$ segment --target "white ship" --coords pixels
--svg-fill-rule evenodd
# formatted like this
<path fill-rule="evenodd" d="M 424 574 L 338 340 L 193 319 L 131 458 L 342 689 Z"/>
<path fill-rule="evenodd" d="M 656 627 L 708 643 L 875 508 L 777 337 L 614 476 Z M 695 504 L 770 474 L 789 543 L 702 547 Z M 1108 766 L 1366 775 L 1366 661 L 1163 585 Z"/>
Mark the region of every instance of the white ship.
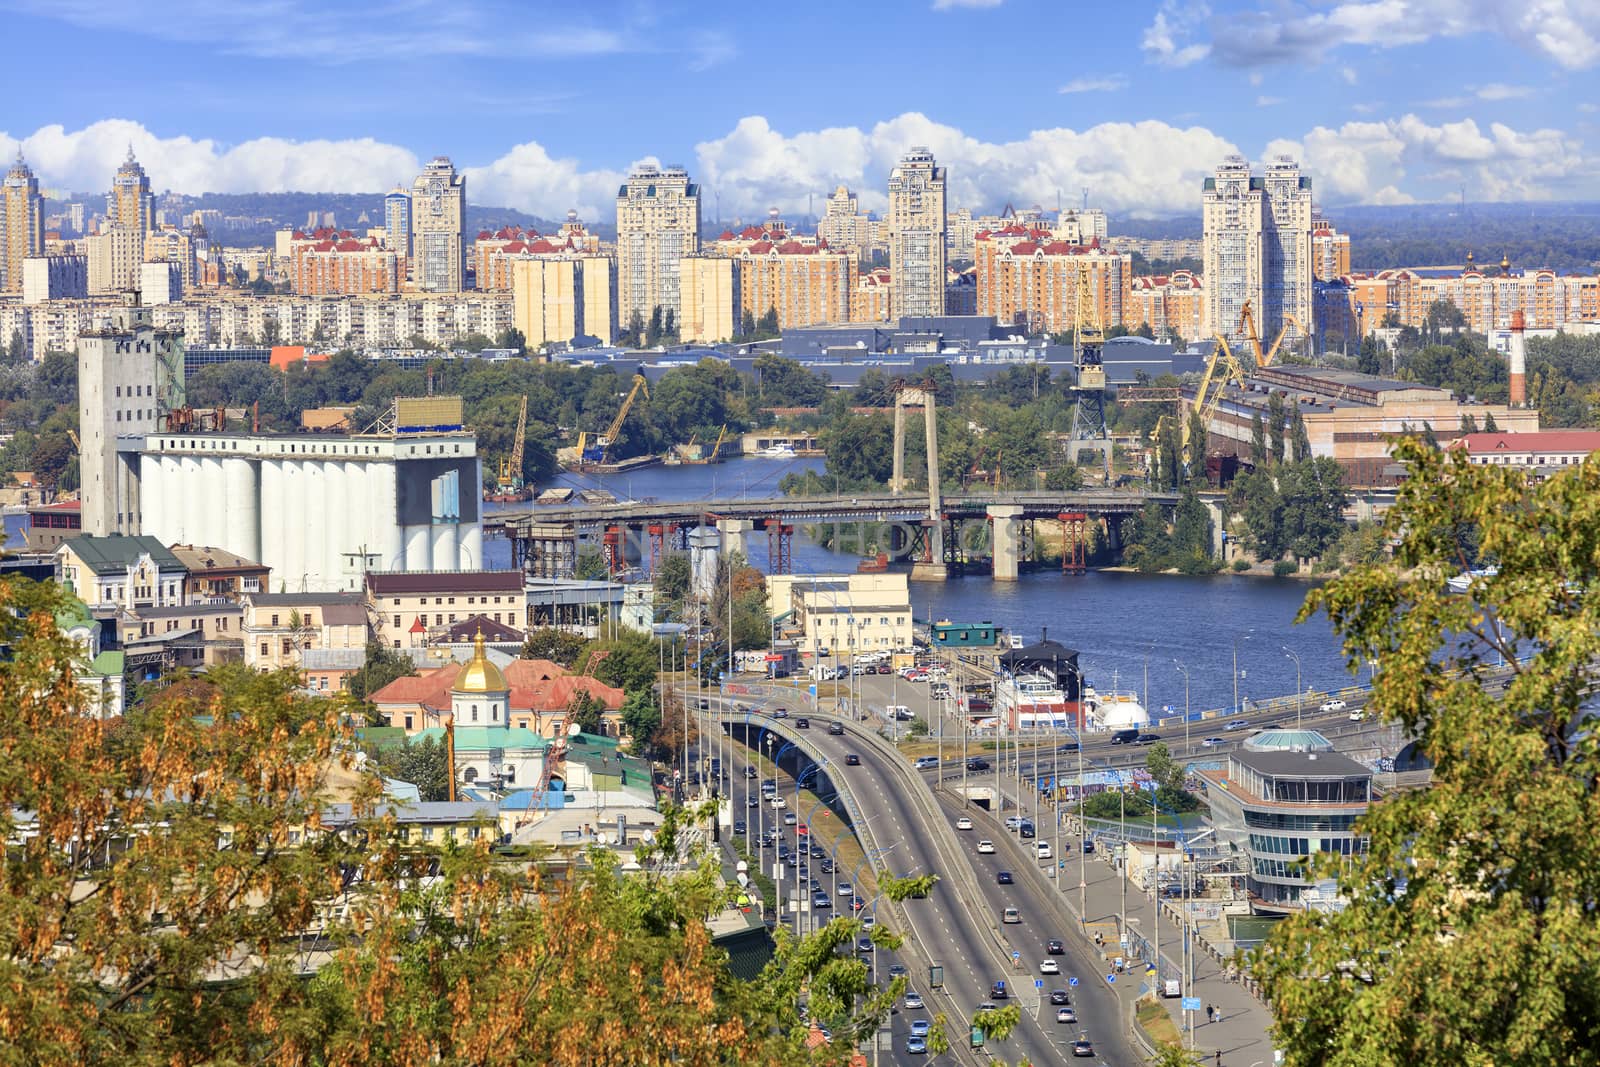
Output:
<path fill-rule="evenodd" d="M 1104 730 L 1142 729 L 1150 724 L 1150 718 L 1148 712 L 1139 700 L 1136 693 L 1115 693 L 1115 679 L 1112 692 L 1102 696 L 1091 687 L 1085 689 L 1084 695 L 1092 727 Z"/>
<path fill-rule="evenodd" d="M 1455 594 L 1466 594 L 1475 579 L 1495 577 L 1498 573 L 1498 568 L 1493 566 L 1482 568 L 1475 568 L 1447 579 L 1446 584 L 1449 591 Z"/>
<path fill-rule="evenodd" d="M 758 457 L 765 458 L 790 459 L 796 458 L 797 454 L 792 446 L 786 442 L 771 445 L 759 450 L 755 453 Z"/>

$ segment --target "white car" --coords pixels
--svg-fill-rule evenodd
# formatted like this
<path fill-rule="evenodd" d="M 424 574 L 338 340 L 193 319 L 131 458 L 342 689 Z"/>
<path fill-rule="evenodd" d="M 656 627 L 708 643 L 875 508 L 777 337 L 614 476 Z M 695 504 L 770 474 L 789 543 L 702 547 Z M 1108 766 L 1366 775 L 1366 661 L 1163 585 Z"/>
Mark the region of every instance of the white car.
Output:
<path fill-rule="evenodd" d="M 985 839 L 978 842 L 976 848 L 977 854 L 995 854 L 995 849 L 994 843 L 990 840 Z"/>
<path fill-rule="evenodd" d="M 1035 846 L 1036 854 L 1036 858 L 1040 860 L 1049 860 L 1053 858 L 1052 848 L 1049 842 L 1043 841 L 1036 841 Z"/>
<path fill-rule="evenodd" d="M 907 991 L 905 995 L 903 1008 L 908 1011 L 924 1009 L 924 1002 L 922 997 L 917 993 L 913 991 Z"/>
<path fill-rule="evenodd" d="M 1359 709 L 1352 709 L 1349 713 L 1349 721 L 1358 722 L 1364 718 L 1364 710 L 1357 708 Z"/>
<path fill-rule="evenodd" d="M 964 816 L 958 818 L 955 825 L 957 830 L 962 831 L 969 831 L 973 829 L 973 823 L 970 817 Z"/>
<path fill-rule="evenodd" d="M 1058 963 L 1053 959 L 1046 959 L 1039 964 L 1039 973 L 1042 975 L 1059 975 L 1060 971 Z"/>
<path fill-rule="evenodd" d="M 786 807 L 786 801 L 784 797 L 774 793 L 769 799 L 769 805 L 775 809 L 781 809 Z"/>
<path fill-rule="evenodd" d="M 1318 709 L 1323 712 L 1331 712 L 1347 710 L 1348 706 L 1344 700 L 1334 699 L 1323 702 Z"/>

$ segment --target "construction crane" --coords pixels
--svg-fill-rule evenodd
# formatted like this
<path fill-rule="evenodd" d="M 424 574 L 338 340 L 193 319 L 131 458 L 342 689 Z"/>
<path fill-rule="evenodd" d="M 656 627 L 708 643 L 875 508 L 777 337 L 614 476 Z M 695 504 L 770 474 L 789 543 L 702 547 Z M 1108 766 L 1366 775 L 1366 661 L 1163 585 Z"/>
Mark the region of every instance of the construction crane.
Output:
<path fill-rule="evenodd" d="M 1209 425 L 1229 385 L 1243 386 L 1246 380 L 1246 372 L 1224 337 L 1216 336 L 1217 346 L 1210 357 L 1192 403 L 1186 404 L 1180 403 L 1175 415 L 1162 415 L 1156 425 L 1155 438 L 1158 448 L 1164 432 L 1175 417 L 1178 424 L 1180 457 L 1184 469 L 1193 473 L 1197 457 L 1193 455 L 1192 427 L 1197 415 L 1202 426 Z"/>
<path fill-rule="evenodd" d="M 1284 312 L 1285 323 L 1269 349 L 1263 350 L 1257 327 L 1250 303 L 1247 299 L 1241 310 L 1240 325 L 1241 331 L 1247 335 L 1252 345 L 1258 369 L 1271 366 L 1292 324 L 1303 335 L 1309 337 L 1311 333 L 1290 313 Z"/>
<path fill-rule="evenodd" d="M 509 459 L 501 459 L 497 481 L 498 489 L 502 492 L 520 492 L 524 486 L 523 472 L 528 396 L 522 395 L 513 448 Z"/>
<path fill-rule="evenodd" d="M 615 441 L 633 404 L 640 393 L 649 398 L 647 381 L 643 375 L 635 374 L 632 386 L 613 421 L 605 432 L 595 437 L 593 444 L 588 444 L 588 434 L 580 434 L 579 447 L 580 459 L 586 463 L 606 463 L 609 456 L 609 449 Z"/>

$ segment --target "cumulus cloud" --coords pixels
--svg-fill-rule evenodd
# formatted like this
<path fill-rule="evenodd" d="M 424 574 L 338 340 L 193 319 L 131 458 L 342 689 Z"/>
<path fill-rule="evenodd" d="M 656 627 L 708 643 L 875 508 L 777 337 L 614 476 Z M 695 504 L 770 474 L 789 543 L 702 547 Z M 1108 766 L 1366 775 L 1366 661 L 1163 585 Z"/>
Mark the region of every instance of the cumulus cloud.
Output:
<path fill-rule="evenodd" d="M 1126 76 L 1119 74 L 1102 76 L 1088 76 L 1075 78 L 1061 87 L 1058 93 L 1069 94 L 1118 91 L 1127 87 L 1130 82 Z"/>
<path fill-rule="evenodd" d="M 1256 8 L 1211 16 L 1209 12 L 1180 21 L 1168 0 L 1145 31 L 1142 45 L 1153 60 L 1171 66 L 1184 65 L 1174 59 L 1187 56 L 1190 63 L 1208 53 L 1223 65 L 1243 67 L 1320 61 L 1342 45 L 1385 49 L 1422 43 L 1437 37 L 1458 37 L 1480 33 L 1495 35 L 1571 70 L 1585 69 L 1600 63 L 1600 5 L 1591 0 L 1538 0 L 1512 5 L 1500 0 L 1334 0 L 1330 3 L 1266 3 Z"/>
<path fill-rule="evenodd" d="M 871 125 L 782 132 L 761 115 L 746 116 L 724 135 L 697 144 L 692 172 L 725 216 L 757 217 L 772 205 L 793 216 L 841 183 L 855 189 L 865 209 L 885 209 L 887 173 L 910 147 L 927 146 L 948 171 L 950 205 L 991 211 L 1006 202 L 1050 205 L 1085 188 L 1094 204 L 1125 215 L 1194 212 L 1201 182 L 1224 156 L 1257 148 L 1238 145 L 1204 126 L 1150 121 L 1041 129 L 1008 141 L 987 141 L 913 111 Z M 1432 123 L 1408 113 L 1395 119 L 1354 121 L 1261 146 L 1260 159 L 1286 153 L 1302 160 L 1323 203 L 1392 203 L 1448 197 L 1465 184 L 1474 198 L 1510 200 L 1584 196 L 1599 162 L 1574 137 L 1555 129 L 1524 130 L 1467 120 Z M 295 141 L 262 137 L 230 146 L 206 139 L 158 136 L 135 122 L 114 118 L 75 131 L 48 125 L 20 139 L 0 133 L 0 158 L 21 148 L 45 185 L 77 191 L 104 191 L 130 143 L 158 189 L 185 192 L 379 192 L 416 176 L 421 161 L 414 149 L 370 139 Z M 615 190 L 627 171 L 554 154 L 538 141 L 512 145 L 488 162 L 458 158 L 473 203 L 511 207 L 552 218 L 574 207 L 588 220 L 612 220 Z M 426 145 L 424 154 L 449 147 Z"/>
<path fill-rule="evenodd" d="M 1340 72 L 1342 78 L 1347 84 L 1352 85 L 1358 84 L 1359 78 L 1358 72 L 1352 67 L 1348 66 L 1343 66 Z"/>
<path fill-rule="evenodd" d="M 1475 94 L 1479 99 L 1487 101 L 1499 101 L 1515 99 L 1524 99 L 1533 96 L 1535 91 L 1532 87 L 1507 85 L 1502 83 L 1490 83 L 1479 88 Z"/>

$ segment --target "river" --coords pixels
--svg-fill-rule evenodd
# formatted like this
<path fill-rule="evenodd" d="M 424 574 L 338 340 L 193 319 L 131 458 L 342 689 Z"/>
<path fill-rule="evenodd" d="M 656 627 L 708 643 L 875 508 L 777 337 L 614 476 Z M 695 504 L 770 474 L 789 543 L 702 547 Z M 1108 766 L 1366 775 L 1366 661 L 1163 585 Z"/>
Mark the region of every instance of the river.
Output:
<path fill-rule="evenodd" d="M 1182 666 L 1188 669 L 1190 706 L 1196 710 L 1231 705 L 1234 653 L 1237 648 L 1240 698 L 1264 699 L 1294 693 L 1297 684 L 1295 656 L 1299 657 L 1299 685 L 1324 691 L 1351 684 L 1336 638 L 1322 615 L 1296 627 L 1292 622 L 1311 586 L 1303 581 L 1222 574 L 1200 577 L 1099 572 L 1071 578 L 1055 572 L 1034 572 L 1013 583 L 995 583 L 986 574 L 910 585 L 914 612 L 920 618 L 994 622 L 1033 641 L 1043 634 L 1081 652 L 1080 665 L 1097 688 L 1137 691 L 1154 712 L 1167 705 L 1181 711 L 1185 698 Z M 823 468 L 820 456 L 790 460 L 748 458 L 704 466 L 653 467 L 615 475 L 560 475 L 556 484 L 609 489 L 621 498 L 686 499 L 777 496 L 777 482 L 789 471 Z M 837 573 L 855 569 L 857 556 L 831 552 L 797 533 L 792 546 L 793 567 L 797 573 Z M 485 549 L 489 566 L 509 566 L 509 543 L 490 538 Z M 752 564 L 766 567 L 767 543 L 759 535 L 751 539 Z"/>

